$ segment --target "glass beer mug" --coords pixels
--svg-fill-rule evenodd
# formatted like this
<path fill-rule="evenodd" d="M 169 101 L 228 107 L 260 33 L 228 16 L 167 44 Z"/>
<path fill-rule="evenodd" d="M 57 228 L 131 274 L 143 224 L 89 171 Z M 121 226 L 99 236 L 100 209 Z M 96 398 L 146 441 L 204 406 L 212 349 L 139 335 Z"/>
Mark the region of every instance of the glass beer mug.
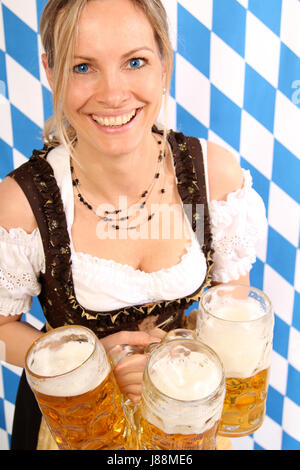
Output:
<path fill-rule="evenodd" d="M 226 392 L 222 416 L 218 433 L 223 436 L 238 437 L 249 435 L 260 427 L 264 418 L 268 384 L 268 376 L 272 346 L 274 317 L 271 302 L 265 294 L 259 290 L 248 286 L 238 285 L 225 285 L 221 284 L 206 291 L 200 300 L 196 331 L 198 339 L 210 346 L 219 356 L 224 365 L 226 380 Z"/>
<path fill-rule="evenodd" d="M 26 356 L 25 367 L 28 382 L 34 393 L 42 413 L 59 448 L 63 450 L 91 450 L 124 449 L 126 425 L 121 403 L 121 396 L 104 349 L 97 337 L 91 330 L 80 326 L 66 326 L 51 330 L 33 343 Z"/>
<path fill-rule="evenodd" d="M 136 421 L 138 432 L 140 450 L 214 450 L 216 443 L 216 435 L 222 410 L 225 393 L 225 379 L 222 365 L 216 354 L 208 347 L 195 339 L 189 337 L 176 339 L 168 337 L 158 346 L 154 347 L 149 356 L 144 373 L 142 389 L 142 395 Z"/>

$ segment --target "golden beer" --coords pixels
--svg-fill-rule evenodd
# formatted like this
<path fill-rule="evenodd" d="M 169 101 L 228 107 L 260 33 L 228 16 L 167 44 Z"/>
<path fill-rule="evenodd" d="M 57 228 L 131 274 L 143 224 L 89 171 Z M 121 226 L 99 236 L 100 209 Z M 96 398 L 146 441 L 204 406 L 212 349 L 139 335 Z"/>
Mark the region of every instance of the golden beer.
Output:
<path fill-rule="evenodd" d="M 261 426 L 265 415 L 265 409 L 268 385 L 268 377 L 269 369 L 265 369 L 250 377 L 244 379 L 234 378 L 226 378 L 226 392 L 220 427 L 220 435 L 224 429 L 227 434 L 229 430 L 231 437 L 238 437 L 249 434 L 249 430 L 253 432 Z M 237 434 L 234 433 L 237 429 Z"/>
<path fill-rule="evenodd" d="M 121 396 L 103 346 L 93 332 L 84 327 L 74 326 L 54 329 L 44 335 L 35 342 L 27 353 L 26 362 L 26 373 L 28 381 L 35 395 L 42 413 L 59 448 L 65 450 L 89 450 L 124 449 L 126 434 L 126 425 L 121 403 Z"/>
<path fill-rule="evenodd" d="M 197 321 L 197 337 L 212 348 L 217 353 L 224 365 L 226 380 L 226 392 L 222 416 L 218 433 L 230 437 L 239 437 L 251 434 L 261 426 L 265 415 L 265 408 L 268 386 L 268 374 L 272 344 L 274 318 L 271 303 L 267 296 L 257 289 L 248 286 L 234 285 L 219 285 L 208 290 L 203 296 L 199 304 L 199 309 Z"/>
<path fill-rule="evenodd" d="M 142 443 L 143 449 L 150 450 L 156 449 L 163 450 L 214 450 L 216 445 L 216 435 L 219 423 L 216 421 L 212 428 L 201 434 L 165 434 L 162 430 L 146 421 L 143 417 L 140 420 L 140 424 L 142 436 Z"/>
<path fill-rule="evenodd" d="M 209 347 L 194 339 L 177 339 L 164 342 L 150 353 L 144 373 L 141 400 L 137 418 L 137 425 L 139 437 L 139 447 L 143 450 L 214 450 L 216 443 L 216 436 L 223 405 L 225 393 L 225 381 L 223 367 L 217 355 Z"/>

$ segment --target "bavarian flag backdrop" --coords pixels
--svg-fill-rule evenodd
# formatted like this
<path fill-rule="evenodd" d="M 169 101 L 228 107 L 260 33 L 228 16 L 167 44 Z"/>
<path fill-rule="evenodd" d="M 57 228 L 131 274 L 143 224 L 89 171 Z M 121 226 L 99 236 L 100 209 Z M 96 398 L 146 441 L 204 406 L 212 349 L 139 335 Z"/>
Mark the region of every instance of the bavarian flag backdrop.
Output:
<path fill-rule="evenodd" d="M 267 240 L 258 257 L 251 274 L 251 284 L 266 292 L 272 299 L 275 311 L 274 342 L 266 416 L 263 426 L 251 436 L 232 440 L 235 449 L 300 450 L 300 251 L 299 247 L 300 195 L 300 0 L 163 0 L 169 14 L 174 53 L 175 66 L 171 92 L 169 123 L 171 128 L 220 143 L 231 150 L 244 168 L 250 169 L 256 188 L 266 203 L 269 224 Z M 2 0 L 0 6 L 0 178 L 29 158 L 33 148 L 41 148 L 41 130 L 45 119 L 51 115 L 51 94 L 40 63 L 41 47 L 39 33 L 39 19 L 46 0 Z M 16 392 L 21 370 L 2 362 L 0 369 L 0 449 L 9 449 Z M 23 318 L 40 328 L 45 323 L 38 302 L 34 298 L 31 311 Z"/>

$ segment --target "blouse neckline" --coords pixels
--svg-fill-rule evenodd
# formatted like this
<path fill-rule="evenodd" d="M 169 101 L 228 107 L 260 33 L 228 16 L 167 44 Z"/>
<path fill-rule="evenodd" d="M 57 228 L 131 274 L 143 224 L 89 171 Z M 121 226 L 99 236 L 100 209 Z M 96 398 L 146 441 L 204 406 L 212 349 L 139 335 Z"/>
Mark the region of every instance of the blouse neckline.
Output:
<path fill-rule="evenodd" d="M 184 252 L 177 263 L 169 267 L 150 272 L 143 271 L 130 265 L 118 262 L 113 259 L 109 260 L 87 253 L 75 250 L 72 237 L 72 228 L 74 221 L 74 214 L 75 206 L 69 155 L 63 144 L 51 150 L 48 155 L 47 160 L 53 169 L 54 175 L 61 192 L 61 196 L 66 216 L 67 225 L 70 241 L 71 257 L 79 260 L 83 258 L 91 259 L 95 262 L 99 262 L 103 263 L 108 262 L 112 263 L 117 268 L 123 269 L 130 268 L 131 272 L 134 272 L 138 275 L 142 274 L 151 275 L 158 275 L 173 269 L 177 269 L 184 261 L 185 257 L 190 255 L 196 243 L 197 244 L 204 257 L 204 255 L 198 243 L 187 216 L 184 210 L 184 214 L 185 222 L 187 225 L 190 238 L 187 242 Z M 174 156 L 169 142 L 167 140 L 167 144 L 170 152 L 174 177 L 177 185 L 178 183 L 178 179 L 176 173 L 174 161 Z M 183 203 L 180 196 L 180 200 L 183 208 Z"/>

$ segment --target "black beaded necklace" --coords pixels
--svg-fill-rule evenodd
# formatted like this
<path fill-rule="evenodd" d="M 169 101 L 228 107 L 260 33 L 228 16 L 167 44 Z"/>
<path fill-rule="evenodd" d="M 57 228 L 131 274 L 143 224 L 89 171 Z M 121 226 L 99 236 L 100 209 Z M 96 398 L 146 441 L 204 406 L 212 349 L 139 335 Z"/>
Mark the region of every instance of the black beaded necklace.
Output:
<path fill-rule="evenodd" d="M 110 211 L 105 209 L 104 214 L 99 214 L 87 200 L 83 194 L 81 188 L 81 184 L 75 173 L 75 169 L 70 158 L 70 166 L 72 177 L 72 182 L 73 186 L 76 190 L 78 199 L 87 209 L 91 211 L 102 221 L 109 224 L 115 230 L 119 230 L 124 229 L 129 230 L 133 230 L 145 223 L 149 222 L 154 217 L 155 213 L 148 214 L 143 222 L 136 225 L 133 225 L 124 227 L 119 223 L 128 221 L 136 216 L 136 210 L 146 210 L 146 204 L 151 194 L 157 180 L 161 177 L 162 165 L 163 161 L 165 158 L 165 153 L 160 149 L 155 171 L 153 178 L 147 189 L 143 191 L 138 200 L 125 210 L 127 215 L 120 216 L 124 211 L 124 209 L 118 209 Z M 164 187 L 159 190 L 161 197 L 160 202 L 161 204 L 162 197 L 166 191 Z M 133 207 L 135 211 L 134 215 L 128 215 L 128 213 Z M 158 139 L 158 145 L 162 146 L 162 141 Z M 112 215 L 118 216 L 114 219 Z"/>

